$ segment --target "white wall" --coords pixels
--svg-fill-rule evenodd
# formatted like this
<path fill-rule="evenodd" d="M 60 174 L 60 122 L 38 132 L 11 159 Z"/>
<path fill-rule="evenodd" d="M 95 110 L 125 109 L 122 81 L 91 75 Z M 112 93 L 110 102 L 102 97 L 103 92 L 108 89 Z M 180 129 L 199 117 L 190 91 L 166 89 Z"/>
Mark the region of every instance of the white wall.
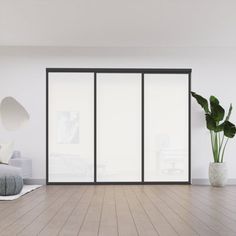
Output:
<path fill-rule="evenodd" d="M 46 89 L 45 68 L 48 67 L 114 67 L 127 68 L 131 67 L 138 68 L 192 68 L 192 90 L 196 91 L 205 96 L 216 95 L 220 100 L 224 106 L 228 107 L 231 101 L 235 107 L 231 120 L 236 122 L 236 73 L 235 69 L 236 63 L 236 48 L 190 48 L 186 47 L 172 48 L 82 48 L 19 47 L 18 47 L 0 47 L 0 99 L 6 96 L 14 96 L 27 109 L 31 116 L 30 123 L 24 128 L 18 131 L 13 132 L 5 131 L 1 125 L 0 130 L 0 141 L 15 140 L 15 148 L 21 150 L 23 155 L 33 159 L 33 179 L 41 179 L 45 178 L 46 143 L 45 139 L 46 135 Z M 212 159 L 210 144 L 209 134 L 205 128 L 204 117 L 201 108 L 192 99 L 192 178 L 196 179 L 201 178 L 207 178 L 208 168 L 208 164 Z M 229 169 L 229 178 L 236 178 L 236 139 L 230 141 L 225 154 Z"/>

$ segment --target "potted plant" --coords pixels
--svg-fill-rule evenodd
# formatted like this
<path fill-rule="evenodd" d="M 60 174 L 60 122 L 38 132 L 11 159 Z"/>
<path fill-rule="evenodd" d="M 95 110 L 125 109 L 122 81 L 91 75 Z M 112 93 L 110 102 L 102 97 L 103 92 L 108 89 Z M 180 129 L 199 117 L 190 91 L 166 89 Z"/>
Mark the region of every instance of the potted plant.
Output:
<path fill-rule="evenodd" d="M 210 131 L 211 143 L 214 162 L 210 162 L 209 169 L 209 180 L 212 186 L 224 186 L 227 181 L 227 168 L 224 159 L 225 149 L 229 139 L 234 137 L 236 132 L 236 128 L 234 124 L 229 121 L 230 116 L 232 111 L 232 105 L 231 103 L 227 114 L 225 117 L 225 112 L 224 108 L 220 105 L 219 100 L 214 96 L 210 96 L 209 101 L 203 97 L 199 95 L 194 92 L 191 92 L 192 95 L 201 106 L 204 109 L 207 129 Z"/>

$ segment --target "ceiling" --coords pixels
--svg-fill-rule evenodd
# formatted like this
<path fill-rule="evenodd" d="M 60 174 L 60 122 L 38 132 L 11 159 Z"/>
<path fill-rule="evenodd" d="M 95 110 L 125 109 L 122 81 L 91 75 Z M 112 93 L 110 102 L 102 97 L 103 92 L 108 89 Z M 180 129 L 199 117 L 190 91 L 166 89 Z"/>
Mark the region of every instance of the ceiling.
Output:
<path fill-rule="evenodd" d="M 0 46 L 65 46 L 88 47 L 236 47 L 236 0 L 19 0 L 0 0 Z"/>

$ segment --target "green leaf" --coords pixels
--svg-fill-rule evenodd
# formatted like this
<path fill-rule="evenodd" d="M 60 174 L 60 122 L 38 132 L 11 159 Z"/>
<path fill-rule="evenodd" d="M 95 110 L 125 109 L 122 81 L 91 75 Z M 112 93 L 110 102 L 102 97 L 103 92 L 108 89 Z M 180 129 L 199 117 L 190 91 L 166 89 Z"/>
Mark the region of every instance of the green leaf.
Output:
<path fill-rule="evenodd" d="M 216 124 L 215 132 L 220 132 L 224 130 L 224 126 L 225 122 L 221 123 L 223 124 L 217 125 Z"/>
<path fill-rule="evenodd" d="M 211 108 L 211 112 L 212 116 L 216 122 L 219 122 L 223 120 L 224 118 L 225 111 L 224 110 L 220 105 L 216 105 Z"/>
<path fill-rule="evenodd" d="M 230 107 L 228 113 L 224 122 L 219 125 L 216 125 L 215 133 L 216 132 L 220 132 L 224 130 L 224 126 L 227 120 L 228 121 L 229 120 L 232 110 L 232 104 L 230 104 Z"/>
<path fill-rule="evenodd" d="M 210 102 L 211 112 L 213 119 L 217 122 L 222 121 L 224 117 L 225 112 L 223 108 L 223 106 L 222 108 L 219 104 L 219 100 L 214 96 L 211 96 L 210 98 Z"/>
<path fill-rule="evenodd" d="M 213 105 L 211 104 L 215 105 L 219 105 L 219 100 L 214 96 L 210 96 L 210 105 Z"/>
<path fill-rule="evenodd" d="M 191 92 L 191 95 L 197 100 L 198 104 L 200 104 L 203 109 L 204 109 L 205 113 L 209 113 L 208 103 L 207 99 L 206 99 L 203 97 L 199 95 L 194 92 Z"/>
<path fill-rule="evenodd" d="M 232 110 L 232 104 L 230 104 L 230 107 L 228 113 L 226 117 L 226 121 L 228 121 L 230 117 Z"/>
<path fill-rule="evenodd" d="M 228 121 L 223 122 L 225 123 L 224 126 L 224 135 L 229 138 L 233 138 L 234 137 L 236 132 L 236 128 L 234 124 Z"/>
<path fill-rule="evenodd" d="M 208 129 L 214 131 L 216 130 L 216 123 L 212 116 L 209 114 L 204 115 L 206 116 L 206 124 Z"/>

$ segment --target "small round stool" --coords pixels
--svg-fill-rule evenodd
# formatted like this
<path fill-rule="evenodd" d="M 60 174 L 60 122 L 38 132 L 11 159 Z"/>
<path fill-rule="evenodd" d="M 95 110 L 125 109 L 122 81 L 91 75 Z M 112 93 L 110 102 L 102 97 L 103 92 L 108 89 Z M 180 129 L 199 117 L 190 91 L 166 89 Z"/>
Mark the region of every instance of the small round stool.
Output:
<path fill-rule="evenodd" d="M 20 193 L 23 187 L 23 179 L 21 175 L 21 169 L 19 168 L 14 167 L 2 164 L 0 164 L 0 196 L 6 196 L 15 195 Z"/>

